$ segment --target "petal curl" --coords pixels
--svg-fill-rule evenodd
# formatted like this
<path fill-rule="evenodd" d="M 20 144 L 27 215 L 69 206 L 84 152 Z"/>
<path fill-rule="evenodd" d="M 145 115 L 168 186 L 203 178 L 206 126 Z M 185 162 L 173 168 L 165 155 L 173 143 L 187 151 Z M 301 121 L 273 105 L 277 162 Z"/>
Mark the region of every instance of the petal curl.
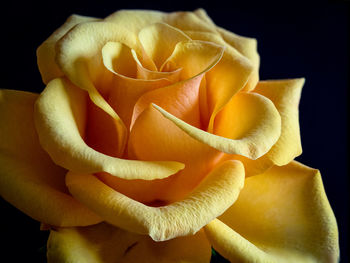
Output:
<path fill-rule="evenodd" d="M 37 94 L 30 93 L 11 90 L 0 90 L 0 117 L 1 121 L 0 130 L 0 192 L 2 197 L 20 210 L 36 220 L 52 225 L 65 226 L 83 226 L 97 223 L 101 221 L 101 218 L 72 198 L 65 185 L 65 177 L 66 171 L 54 164 L 40 146 L 34 125 L 33 115 L 34 103 L 38 96 Z"/>
<path fill-rule="evenodd" d="M 56 230 L 51 230 L 50 236 L 48 242 L 48 263 L 75 262 L 104 263 L 112 263 L 116 262 L 125 263 L 137 263 L 141 262 L 150 263 L 185 262 L 192 263 L 210 263 L 211 250 L 210 245 L 202 230 L 193 236 L 181 237 L 172 240 L 161 242 L 156 242 L 147 236 L 134 234 L 108 224 L 103 223 L 95 226 L 80 228 L 63 228 Z"/>
<path fill-rule="evenodd" d="M 281 128 L 281 122 L 280 115 L 271 101 L 261 95 L 250 93 L 237 93 L 220 114 L 217 119 L 214 134 L 209 133 L 191 126 L 167 112 L 160 107 L 154 104 L 152 105 L 167 118 L 176 124 L 180 128 L 192 137 L 220 151 L 231 154 L 237 154 L 242 155 L 251 159 L 257 159 L 268 151 L 280 136 Z"/>
<path fill-rule="evenodd" d="M 304 79 L 289 79 L 285 80 L 261 81 L 254 90 L 253 92 L 258 93 L 268 98 L 273 102 L 281 117 L 281 135 L 278 140 L 266 154 L 255 160 L 251 160 L 242 156 L 225 156 L 229 159 L 237 159 L 244 163 L 246 171 L 246 176 L 261 174 L 274 165 L 285 165 L 292 161 L 294 158 L 300 155 L 302 151 L 299 126 L 298 108 L 302 87 L 304 83 Z"/>
<path fill-rule="evenodd" d="M 171 159 L 185 164 L 185 169 L 176 174 L 165 179 L 149 181 L 135 180 L 131 182 L 106 175 L 99 176 L 99 178 L 114 189 L 136 200 L 147 204 L 156 202 L 157 203 L 161 202 L 167 204 L 184 199 L 203 179 L 214 167 L 217 163 L 222 155 L 220 152 L 194 139 L 189 136 L 170 121 L 162 116 L 158 111 L 151 107 L 149 107 L 141 113 L 134 126 L 130 134 L 128 148 L 129 158 L 150 161 L 172 158 Z"/>
<path fill-rule="evenodd" d="M 165 61 L 172 53 L 177 43 L 183 41 L 189 40 L 191 39 L 181 31 L 164 23 L 157 23 L 144 28 L 139 32 L 138 36 L 141 44 L 148 57 L 153 61 L 157 69 L 159 70 Z"/>
<path fill-rule="evenodd" d="M 152 180 L 158 178 L 163 178 L 175 173 L 184 167 L 183 164 L 175 162 L 146 162 L 120 159 L 102 154 L 87 146 L 83 139 L 86 122 L 87 97 L 85 92 L 79 89 L 64 79 L 57 79 L 51 81 L 36 102 L 35 121 L 41 145 L 49 154 L 55 163 L 69 170 L 80 172 L 92 173 L 105 171 L 115 176 L 127 179 L 137 179 Z"/>
<path fill-rule="evenodd" d="M 76 25 L 81 23 L 88 22 L 96 21 L 100 20 L 96 18 L 77 15 L 74 14 L 69 17 L 63 25 L 59 28 L 47 39 L 38 47 L 37 52 L 37 59 L 38 67 L 42 77 L 43 82 L 46 84 L 53 79 L 59 77 L 64 76 L 64 74 L 61 70 L 57 64 L 55 60 L 56 52 L 55 48 L 57 41 Z"/>
<path fill-rule="evenodd" d="M 326 197 L 319 171 L 294 161 L 289 164 L 281 167 L 275 166 L 263 174 L 247 178 L 245 182 L 245 187 L 241 192 L 237 201 L 219 219 L 228 226 L 218 222 L 210 223 L 206 230 L 209 238 L 216 249 L 230 260 L 234 261 L 239 259 L 248 262 L 337 262 L 339 256 L 338 233 L 336 220 Z"/>
<path fill-rule="evenodd" d="M 67 174 L 66 183 L 70 191 L 75 197 L 104 218 L 110 223 L 126 230 L 140 234 L 148 234 L 154 241 L 162 241 L 171 239 L 176 237 L 190 235 L 195 233 L 205 225 L 225 211 L 236 200 L 244 182 L 244 169 L 242 164 L 238 161 L 229 161 L 222 164 L 210 173 L 204 181 L 184 200 L 160 207 L 150 207 L 133 200 L 107 186 L 94 176 L 90 174 L 82 174 L 70 172 Z"/>

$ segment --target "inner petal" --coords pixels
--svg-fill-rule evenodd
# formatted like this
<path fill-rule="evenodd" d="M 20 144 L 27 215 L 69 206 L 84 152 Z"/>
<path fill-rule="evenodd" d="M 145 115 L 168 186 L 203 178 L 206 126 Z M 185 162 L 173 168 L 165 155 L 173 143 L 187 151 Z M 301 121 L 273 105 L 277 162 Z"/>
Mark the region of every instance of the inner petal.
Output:
<path fill-rule="evenodd" d="M 163 23 L 157 23 L 144 28 L 140 31 L 138 36 L 141 44 L 145 52 L 150 59 L 152 59 L 157 69 L 160 70 L 161 66 L 166 59 L 171 55 L 177 43 L 183 41 L 191 39 L 178 29 Z"/>

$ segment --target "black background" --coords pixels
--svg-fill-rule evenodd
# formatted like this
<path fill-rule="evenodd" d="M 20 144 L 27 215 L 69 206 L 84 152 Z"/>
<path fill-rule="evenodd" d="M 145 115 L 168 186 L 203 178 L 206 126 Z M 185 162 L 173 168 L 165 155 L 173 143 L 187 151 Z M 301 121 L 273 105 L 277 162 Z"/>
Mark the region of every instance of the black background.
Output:
<path fill-rule="evenodd" d="M 152 9 L 166 11 L 193 10 L 199 7 L 204 7 L 216 24 L 241 35 L 257 38 L 261 62 L 260 75 L 262 79 L 275 79 L 305 77 L 306 81 L 302 94 L 300 106 L 300 121 L 303 149 L 303 154 L 297 159 L 305 164 L 321 170 L 326 192 L 337 219 L 340 233 L 341 262 L 348 262 L 348 213 L 349 209 L 348 148 L 348 128 L 347 112 L 348 100 L 349 24 L 349 1 L 305 1 L 306 3 L 296 1 L 279 3 L 267 2 L 262 3 L 248 2 L 244 4 L 239 1 L 222 2 L 215 0 L 210 2 L 176 1 L 129 1 L 83 1 L 21 2 L 15 1 L 2 6 L 1 49 L 1 88 L 25 90 L 39 92 L 44 88 L 36 64 L 35 49 L 72 13 L 90 16 L 103 17 L 119 9 Z M 23 260 L 30 262 L 39 262 L 43 255 L 41 247 L 45 246 L 47 233 L 39 231 L 39 223 L 29 218 L 1 199 L 1 254 L 3 259 L 10 255 L 10 262 L 19 262 Z"/>

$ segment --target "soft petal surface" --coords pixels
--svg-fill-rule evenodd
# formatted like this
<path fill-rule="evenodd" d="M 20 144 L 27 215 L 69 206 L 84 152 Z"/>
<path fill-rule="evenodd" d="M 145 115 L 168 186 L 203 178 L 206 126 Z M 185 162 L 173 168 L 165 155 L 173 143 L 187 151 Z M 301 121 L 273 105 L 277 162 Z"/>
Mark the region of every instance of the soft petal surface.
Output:
<path fill-rule="evenodd" d="M 299 122 L 299 114 L 298 109 L 301 92 L 304 81 L 304 79 L 288 79 L 286 80 L 261 81 L 254 90 L 253 92 L 258 93 L 268 98 L 273 102 L 281 117 L 281 135 L 278 140 L 266 154 L 256 160 L 251 160 L 242 156 L 224 156 L 228 159 L 237 159 L 244 163 L 246 171 L 246 176 L 256 175 L 262 173 L 274 165 L 284 166 L 301 154 L 302 150 L 301 144 Z"/>
<path fill-rule="evenodd" d="M 77 15 L 71 15 L 63 25 L 59 28 L 47 39 L 38 47 L 37 52 L 37 61 L 38 65 L 42 78 L 43 82 L 46 84 L 53 79 L 59 77 L 63 76 L 65 74 L 61 70 L 57 64 L 55 60 L 56 52 L 55 47 L 58 40 L 63 36 L 72 28 L 77 24 L 87 22 L 97 21 L 100 20 L 96 18 Z"/>
<path fill-rule="evenodd" d="M 66 183 L 71 193 L 79 200 L 103 217 L 106 221 L 126 230 L 140 234 L 148 234 L 154 241 L 162 241 L 181 236 L 192 235 L 212 220 L 223 213 L 226 209 L 234 203 L 244 183 L 244 169 L 242 164 L 238 161 L 229 161 L 222 164 L 210 173 L 204 181 L 184 200 L 160 207 L 150 207 L 131 199 L 109 187 L 93 175 L 68 172 L 66 179 Z"/>
<path fill-rule="evenodd" d="M 222 153 L 192 138 L 180 129 L 173 123 L 164 117 L 156 110 L 151 106 L 141 113 L 130 134 L 128 148 L 129 158 L 150 161 L 172 158 L 174 160 L 185 164 L 185 169 L 165 179 L 149 181 L 135 180 L 131 182 L 106 175 L 100 176 L 103 181 L 116 190 L 134 199 L 144 203 L 157 203 L 161 202 L 166 204 L 181 200 L 187 196 L 215 166 L 222 155 Z"/>
<path fill-rule="evenodd" d="M 78 263 L 140 263 L 138 262 L 153 263 L 185 262 L 192 263 L 210 263 L 211 251 L 210 245 L 203 231 L 199 231 L 197 234 L 185 237 L 180 237 L 172 240 L 161 242 L 156 242 L 147 236 L 131 233 L 105 223 L 93 226 L 81 228 L 62 228 L 51 231 L 47 246 L 48 248 L 48 263 L 59 263 L 63 262 Z"/>
<path fill-rule="evenodd" d="M 206 231 L 210 240 L 218 252 L 232 261 L 249 262 L 337 262 L 339 256 L 338 235 L 336 221 L 326 196 L 319 171 L 294 161 L 289 164 L 281 167 L 275 166 L 263 174 L 247 178 L 243 189 L 236 203 L 219 218 L 225 224 L 215 221 L 206 227 Z"/>
<path fill-rule="evenodd" d="M 157 69 L 159 70 L 162 65 L 167 58 L 171 55 L 177 43 L 183 41 L 189 40 L 191 39 L 181 31 L 164 23 L 157 23 L 144 28 L 139 32 L 138 36 L 141 44 L 145 52 L 150 59 L 154 62 Z"/>
<path fill-rule="evenodd" d="M 65 186 L 65 170 L 55 165 L 40 146 L 34 125 L 33 115 L 34 103 L 38 96 L 37 94 L 10 90 L 0 90 L 0 117 L 1 121 L 0 130 L 0 164 L 1 168 L 0 177 L 0 193 L 3 198 L 22 211 L 31 217 L 37 220 L 48 224 L 62 226 L 81 226 L 93 224 L 100 222 L 101 220 L 98 216 L 74 199 L 71 196 Z"/>
<path fill-rule="evenodd" d="M 120 159 L 105 155 L 87 146 L 83 139 L 86 124 L 87 96 L 85 92 L 77 88 L 66 80 L 62 79 L 56 79 L 50 82 L 37 101 L 36 105 L 35 118 L 36 126 L 42 147 L 49 153 L 54 162 L 69 170 L 80 172 L 92 173 L 105 171 L 115 176 L 127 179 L 139 179 L 152 180 L 158 178 L 164 178 L 174 173 L 183 168 L 183 164 L 175 162 L 145 162 Z"/>
<path fill-rule="evenodd" d="M 258 94 L 248 93 L 243 92 L 235 95 L 220 114 L 217 119 L 214 134 L 209 133 L 189 125 L 167 112 L 157 105 L 153 104 L 154 107 L 161 112 L 164 116 L 170 120 L 192 137 L 216 149 L 226 153 L 242 155 L 251 159 L 256 159 L 266 153 L 279 138 L 281 130 L 281 119 L 279 114 L 273 103 L 268 99 Z"/>

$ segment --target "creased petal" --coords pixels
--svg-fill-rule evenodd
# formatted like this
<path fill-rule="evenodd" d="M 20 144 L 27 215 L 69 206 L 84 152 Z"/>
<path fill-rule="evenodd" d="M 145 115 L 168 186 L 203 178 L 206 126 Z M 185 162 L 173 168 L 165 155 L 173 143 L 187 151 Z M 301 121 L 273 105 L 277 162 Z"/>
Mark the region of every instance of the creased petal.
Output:
<path fill-rule="evenodd" d="M 141 44 L 148 57 L 154 62 L 157 69 L 159 69 L 165 61 L 172 53 L 177 43 L 183 41 L 189 40 L 191 39 L 181 31 L 175 28 L 163 23 L 157 23 L 144 28 L 139 32 L 138 36 Z"/>
<path fill-rule="evenodd" d="M 163 159 L 171 159 L 185 164 L 185 169 L 165 179 L 149 181 L 137 180 L 129 181 L 103 174 L 98 176 L 101 180 L 119 192 L 124 194 L 131 198 L 146 204 L 160 203 L 167 204 L 184 199 L 203 179 L 214 167 L 217 163 L 222 155 L 222 153 L 190 137 L 173 123 L 164 117 L 153 107 L 149 107 L 141 113 L 134 125 L 129 137 L 128 152 L 129 158 L 142 160 L 153 161 Z"/>
<path fill-rule="evenodd" d="M 106 97 L 108 97 L 108 102 L 121 118 L 127 127 L 130 127 L 133 110 L 135 104 L 142 94 L 160 88 L 170 85 L 179 79 L 180 70 L 172 72 L 158 72 L 148 71 L 140 65 L 136 54 L 130 48 L 123 44 L 118 42 L 108 42 L 102 49 L 103 64 L 113 75 L 112 80 L 106 93 Z M 141 75 L 142 79 L 138 79 L 139 75 Z"/>
<path fill-rule="evenodd" d="M 263 174 L 247 178 L 243 189 L 236 203 L 225 212 L 219 219 L 228 226 L 218 222 L 210 223 L 206 231 L 215 249 L 232 261 L 240 258 L 247 262 L 337 262 L 339 256 L 338 235 L 336 221 L 326 196 L 319 171 L 294 161 L 289 164 L 281 167 L 275 166 Z"/>
<path fill-rule="evenodd" d="M 180 77 L 183 80 L 187 79 L 192 78 L 204 72 L 210 72 L 215 65 L 220 61 L 224 53 L 224 47 L 213 43 L 202 41 L 194 40 L 189 41 L 184 41 L 180 42 L 176 45 L 174 50 L 170 57 L 165 61 L 160 70 L 167 71 L 173 71 L 179 68 L 183 68 L 182 69 Z"/>
<path fill-rule="evenodd" d="M 244 169 L 242 164 L 238 161 L 229 161 L 222 164 L 212 171 L 204 181 L 184 200 L 160 207 L 150 207 L 131 199 L 109 187 L 94 176 L 90 174 L 82 174 L 70 172 L 67 174 L 66 183 L 70 191 L 75 197 L 104 218 L 110 223 L 126 230 L 140 234 L 148 234 L 154 241 L 162 241 L 181 236 L 192 235 L 212 220 L 223 213 L 237 198 L 240 190 L 243 186 L 244 180 Z"/>
<path fill-rule="evenodd" d="M 50 82 L 37 101 L 36 106 L 35 121 L 41 145 L 50 155 L 54 162 L 69 170 L 80 172 L 92 173 L 105 171 L 115 176 L 127 179 L 137 179 L 152 180 L 158 178 L 163 178 L 175 173 L 184 167 L 183 164 L 175 162 L 146 162 L 120 159 L 105 155 L 87 146 L 83 139 L 86 121 L 87 98 L 85 92 L 77 88 L 64 79 L 56 79 Z"/>
<path fill-rule="evenodd" d="M 206 132 L 189 125 L 164 110 L 155 104 L 152 105 L 158 110 L 167 118 L 176 124 L 180 128 L 192 137 L 220 151 L 231 154 L 237 154 L 245 156 L 251 159 L 256 159 L 266 153 L 279 138 L 281 130 L 281 120 L 278 112 L 272 102 L 259 94 L 247 93 L 241 93 L 236 95 L 224 109 L 220 114 L 216 122 L 215 131 L 217 135 Z"/>
<path fill-rule="evenodd" d="M 65 36 L 61 38 L 56 47 L 56 60 L 64 74 L 76 86 L 88 92 L 91 100 L 99 107 L 115 119 L 120 134 L 125 133 L 126 128 L 123 122 L 115 111 L 106 101 L 103 96 L 108 88 L 111 84 L 112 74 L 103 66 L 102 55 L 101 51 L 104 45 L 108 42 L 120 42 L 138 51 L 137 36 L 129 32 L 126 28 L 122 28 L 115 24 L 104 22 L 86 22 L 88 23 L 79 24 L 69 31 Z"/>
<path fill-rule="evenodd" d="M 211 250 L 210 245 L 202 230 L 193 236 L 181 237 L 172 240 L 161 242 L 156 242 L 147 236 L 134 234 L 104 223 L 95 226 L 80 228 L 63 228 L 51 231 L 48 243 L 48 263 L 75 262 L 102 263 L 140 263 L 138 262 L 153 263 L 183 262 L 194 263 L 210 263 Z"/>
<path fill-rule="evenodd" d="M 96 18 L 77 15 L 71 15 L 63 25 L 59 28 L 47 39 L 38 47 L 37 52 L 37 61 L 38 65 L 42 78 L 43 82 L 46 84 L 53 79 L 59 77 L 63 76 L 64 74 L 56 63 L 55 59 L 56 53 L 55 47 L 58 40 L 68 32 L 72 28 L 76 25 L 81 23 L 88 22 L 96 21 L 100 20 Z"/>
<path fill-rule="evenodd" d="M 0 117 L 1 121 L 0 130 L 0 165 L 1 169 L 0 176 L 0 192 L 2 197 L 16 207 L 34 219 L 48 224 L 62 226 L 81 226 L 93 224 L 100 222 L 101 220 L 98 216 L 71 197 L 65 185 L 65 177 L 66 171 L 54 164 L 40 146 L 35 129 L 34 124 L 33 115 L 34 103 L 38 96 L 37 94 L 10 90 L 0 90 Z"/>

